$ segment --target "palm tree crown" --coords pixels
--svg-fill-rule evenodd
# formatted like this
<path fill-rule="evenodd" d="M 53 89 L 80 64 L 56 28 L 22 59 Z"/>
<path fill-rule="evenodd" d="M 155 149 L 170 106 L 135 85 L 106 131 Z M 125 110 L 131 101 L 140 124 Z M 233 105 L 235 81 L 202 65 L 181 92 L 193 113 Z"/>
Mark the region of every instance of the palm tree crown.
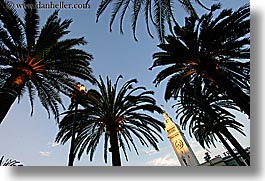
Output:
<path fill-rule="evenodd" d="M 47 20 L 44 26 L 39 31 L 39 16 L 36 8 L 31 8 L 25 7 L 24 12 L 24 19 L 21 19 L 14 8 L 8 6 L 8 2 L 4 0 L 0 0 L 0 78 L 0 90 L 1 109 L 0 120 L 2 121 L 10 107 L 17 97 L 22 95 L 27 89 L 28 91 L 33 113 L 33 100 L 37 94 L 41 103 L 50 115 L 51 111 L 57 118 L 58 114 L 58 104 L 63 104 L 58 92 L 61 92 L 67 95 L 71 92 L 75 83 L 75 77 L 88 80 L 93 81 L 92 71 L 90 67 L 90 62 L 93 56 L 74 46 L 86 44 L 85 38 L 61 39 L 70 32 L 68 29 L 72 21 L 71 19 L 61 20 L 59 17 L 59 11 L 53 12 Z M 24 4 L 36 4 L 36 0 L 25 0 Z"/>
<path fill-rule="evenodd" d="M 206 86 L 202 86 L 200 83 L 194 86 L 189 84 L 189 91 L 185 91 L 185 95 L 180 100 L 177 104 L 175 104 L 177 116 L 180 120 L 180 123 L 183 129 L 189 128 L 189 133 L 192 137 L 192 133 L 193 134 L 202 147 L 208 146 L 208 147 L 216 141 L 214 134 L 217 132 L 221 132 L 222 128 L 228 127 L 234 129 L 243 134 L 244 134 L 242 129 L 243 125 L 235 121 L 235 116 L 228 111 L 229 109 L 238 110 L 237 106 L 233 102 L 222 95 L 216 95 L 211 92 Z"/>
<path fill-rule="evenodd" d="M 76 131 L 77 132 L 75 148 L 75 152 L 80 158 L 85 150 L 88 155 L 90 152 L 90 159 L 92 160 L 95 150 L 102 136 L 104 136 L 104 158 L 107 163 L 107 157 L 108 145 L 110 144 L 109 150 L 112 154 L 112 163 L 115 167 L 121 165 L 119 150 L 121 146 L 127 161 L 126 145 L 131 152 L 131 145 L 138 155 L 137 147 L 133 139 L 138 139 L 141 144 L 145 146 L 149 146 L 149 144 L 158 150 L 158 138 L 162 139 L 159 133 L 164 126 L 165 125 L 145 112 L 145 111 L 162 113 L 162 109 L 156 106 L 156 101 L 150 96 L 154 93 L 151 91 L 147 91 L 145 87 L 133 87 L 133 84 L 138 82 L 135 79 L 129 80 L 118 90 L 118 82 L 121 77 L 117 79 L 114 86 L 109 78 L 107 78 L 106 85 L 100 76 L 100 81 L 95 82 L 99 90 L 90 89 L 87 94 L 87 106 L 82 110 L 78 110 L 75 118 L 77 122 Z M 70 138 L 72 127 L 72 122 L 74 115 L 74 111 L 69 111 L 59 124 L 60 131 L 57 136 L 56 140 L 65 143 Z"/>
<path fill-rule="evenodd" d="M 228 95 L 246 114 L 250 115 L 250 100 L 249 96 L 250 84 L 250 21 L 250 8 L 248 4 L 241 7 L 234 12 L 230 9 L 222 10 L 216 18 L 213 17 L 215 8 L 208 14 L 203 15 L 199 20 L 192 17 L 186 19 L 185 27 L 175 27 L 175 32 L 176 36 L 170 36 L 166 37 L 167 43 L 158 45 L 164 51 L 153 54 L 154 62 L 151 68 L 158 67 L 166 67 L 156 75 L 154 82 L 157 86 L 162 81 L 170 77 L 168 81 L 165 93 L 165 99 L 177 98 L 180 92 L 185 90 L 185 85 L 199 79 L 203 80 L 205 85 L 215 87 L 216 93 L 221 92 Z"/>
<path fill-rule="evenodd" d="M 242 134 L 245 135 L 242 128 L 243 126 L 242 124 L 235 120 L 235 116 L 228 111 L 231 109 L 238 110 L 237 106 L 230 100 L 226 97 L 220 94 L 218 95 L 213 94 L 211 90 L 205 86 L 202 86 L 202 84 L 197 84 L 195 85 L 188 85 L 189 89 L 190 90 L 186 90 L 184 94 L 180 100 L 181 101 L 174 105 L 177 106 L 177 116 L 180 120 L 180 123 L 183 129 L 189 128 L 189 132 L 192 137 L 192 133 L 193 134 L 202 147 L 205 148 L 205 146 L 215 145 L 214 141 L 217 141 L 216 134 L 226 147 L 228 147 L 228 145 L 223 137 L 226 137 L 239 152 L 249 165 L 249 155 L 247 155 L 242 147 L 232 135 L 227 128 L 233 129 Z M 230 151 L 233 150 L 229 147 Z"/>

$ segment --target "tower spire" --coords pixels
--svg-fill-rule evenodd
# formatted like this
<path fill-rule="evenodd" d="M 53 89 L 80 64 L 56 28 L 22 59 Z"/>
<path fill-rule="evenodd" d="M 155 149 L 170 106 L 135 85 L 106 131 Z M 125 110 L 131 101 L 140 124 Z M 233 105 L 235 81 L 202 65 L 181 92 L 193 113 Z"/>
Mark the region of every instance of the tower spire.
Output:
<path fill-rule="evenodd" d="M 161 108 L 163 112 L 163 115 L 165 123 L 167 124 L 171 122 L 174 124 L 173 122 L 167 113 L 164 108 L 164 105 L 161 105 Z"/>
<path fill-rule="evenodd" d="M 163 113 L 165 124 L 165 130 L 169 139 L 176 154 L 178 158 L 181 165 L 182 166 L 195 166 L 199 165 L 199 163 L 194 153 L 184 135 L 181 131 L 179 125 L 175 124 L 164 109 L 164 107 L 165 106 L 161 105 L 162 111 L 163 109 Z"/>

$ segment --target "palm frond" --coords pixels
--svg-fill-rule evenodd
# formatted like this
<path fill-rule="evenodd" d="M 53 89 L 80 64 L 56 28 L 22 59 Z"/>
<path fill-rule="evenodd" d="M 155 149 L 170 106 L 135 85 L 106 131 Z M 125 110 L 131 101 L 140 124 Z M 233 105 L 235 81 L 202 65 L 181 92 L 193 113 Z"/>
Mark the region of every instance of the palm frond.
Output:
<path fill-rule="evenodd" d="M 0 159 L 0 166 L 23 166 L 23 164 L 19 161 L 11 159 L 8 159 L 4 160 L 4 156 L 3 155 Z"/>
<path fill-rule="evenodd" d="M 34 49 L 34 54 L 38 54 L 38 53 L 51 47 L 58 42 L 61 37 L 69 33 L 69 32 L 67 29 L 73 21 L 71 19 L 67 19 L 63 21 L 58 17 L 59 11 L 57 10 L 53 12 L 47 20 L 41 31 L 35 46 Z"/>
<path fill-rule="evenodd" d="M 3 26 L 9 33 L 10 37 L 15 45 L 21 49 L 24 47 L 23 27 L 21 22 L 22 22 L 17 13 L 14 6 L 10 6 L 8 1 L 4 0 L 1 0 L 0 3 L 0 15 L 1 13 L 0 20 L 2 24 L 3 22 Z"/>
<path fill-rule="evenodd" d="M 133 38 L 137 41 L 136 32 L 136 27 L 141 11 L 143 10 L 146 25 L 148 34 L 153 38 L 153 36 L 151 33 L 151 28 L 149 24 L 150 21 L 153 25 L 157 32 L 158 37 L 161 42 L 164 42 L 165 32 L 165 28 L 166 30 L 165 24 L 167 23 L 170 31 L 172 31 L 174 25 L 177 25 L 177 22 L 175 18 L 174 8 L 174 1 L 170 0 L 164 0 L 166 1 L 158 0 L 132 0 L 134 1 L 126 0 L 118 0 L 114 1 L 110 0 L 102 0 L 97 10 L 96 17 L 96 22 L 98 22 L 100 17 L 103 13 L 109 6 L 113 5 L 113 8 L 111 12 L 110 19 L 110 31 L 112 31 L 112 26 L 114 21 L 117 17 L 117 16 L 120 11 L 120 32 L 123 33 L 123 23 L 125 15 L 128 9 L 131 9 L 132 25 Z M 198 17 L 196 12 L 190 0 L 178 0 L 178 3 L 192 16 L 196 18 Z M 204 6 L 200 1 L 196 0 L 195 2 L 205 9 L 209 9 Z"/>
<path fill-rule="evenodd" d="M 26 35 L 27 43 L 27 49 L 32 50 L 36 42 L 35 41 L 37 37 L 38 33 L 39 26 L 38 28 L 39 22 L 39 16 L 37 12 L 37 8 L 31 8 L 25 7 L 25 10 L 24 27 Z M 24 4 L 30 4 L 34 5 L 36 4 L 36 0 L 24 0 Z"/>

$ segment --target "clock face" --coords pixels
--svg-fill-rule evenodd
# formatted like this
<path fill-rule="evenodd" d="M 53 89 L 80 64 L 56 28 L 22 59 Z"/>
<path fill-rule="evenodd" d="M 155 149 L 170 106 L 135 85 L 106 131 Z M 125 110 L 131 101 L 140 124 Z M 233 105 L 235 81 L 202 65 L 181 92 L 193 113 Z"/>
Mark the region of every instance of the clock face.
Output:
<path fill-rule="evenodd" d="M 177 140 L 175 143 L 176 147 L 179 149 L 183 148 L 184 144 L 182 140 Z"/>

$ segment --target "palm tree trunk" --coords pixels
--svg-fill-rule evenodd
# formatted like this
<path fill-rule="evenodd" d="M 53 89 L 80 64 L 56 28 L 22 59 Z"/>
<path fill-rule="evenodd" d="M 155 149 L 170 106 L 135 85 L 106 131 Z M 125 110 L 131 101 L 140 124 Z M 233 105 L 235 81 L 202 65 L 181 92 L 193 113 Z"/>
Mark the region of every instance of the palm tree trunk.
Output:
<path fill-rule="evenodd" d="M 27 76 L 24 74 L 19 74 L 19 72 L 17 72 L 16 75 L 9 77 L 3 86 L 0 90 L 0 125 L 6 116 L 12 105 L 15 101 L 17 97 L 23 88 L 27 80 Z"/>
<path fill-rule="evenodd" d="M 121 166 L 121 161 L 119 149 L 118 142 L 118 136 L 116 131 L 114 129 L 112 132 L 111 130 L 110 137 L 110 142 L 111 148 L 109 149 L 112 154 L 112 165 L 115 166 Z"/>
<path fill-rule="evenodd" d="M 238 152 L 241 156 L 246 162 L 250 167 L 250 157 L 249 155 L 239 143 L 233 136 L 225 127 L 222 131 L 222 132 L 225 136 L 230 142 L 237 150 Z"/>
<path fill-rule="evenodd" d="M 78 105 L 77 101 L 73 99 L 75 101 L 74 104 L 74 108 L 73 123 L 71 137 L 70 151 L 69 155 L 69 159 L 68 166 L 73 166 L 74 161 L 75 157 L 74 151 L 75 149 L 75 142 L 76 126 L 76 115 L 78 107 Z"/>
<path fill-rule="evenodd" d="M 249 96 L 242 91 L 239 87 L 235 85 L 229 80 L 227 80 L 226 76 L 222 75 L 224 74 L 218 71 L 214 71 L 210 76 L 215 80 L 217 85 L 227 94 L 230 99 L 234 101 L 239 108 L 250 117 L 250 96 Z"/>
<path fill-rule="evenodd" d="M 10 108 L 15 101 L 17 97 L 17 93 L 11 89 L 6 89 L 2 88 L 0 91 L 0 125 L 6 116 Z"/>
<path fill-rule="evenodd" d="M 236 155 L 232 149 L 223 137 L 219 132 L 214 133 L 216 134 L 222 143 L 226 148 L 230 154 L 235 160 L 238 164 L 240 166 L 245 166 L 240 160 L 237 155 Z"/>

